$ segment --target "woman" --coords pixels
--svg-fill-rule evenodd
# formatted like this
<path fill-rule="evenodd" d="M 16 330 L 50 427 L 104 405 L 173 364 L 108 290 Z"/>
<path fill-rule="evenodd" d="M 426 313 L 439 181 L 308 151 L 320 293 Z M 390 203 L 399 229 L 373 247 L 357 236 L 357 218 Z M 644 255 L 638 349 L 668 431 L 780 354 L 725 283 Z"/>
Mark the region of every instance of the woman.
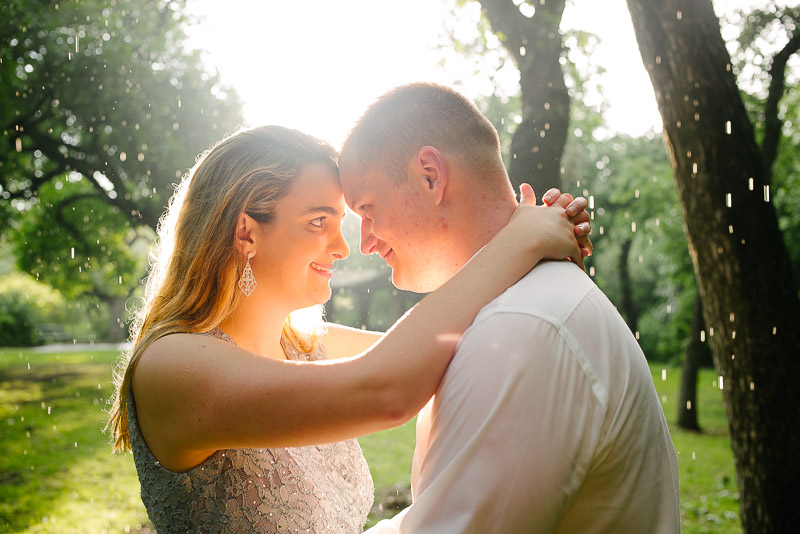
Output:
<path fill-rule="evenodd" d="M 515 282 L 541 258 L 580 257 L 574 226 L 561 208 L 519 208 L 507 227 L 449 282 L 425 298 L 384 336 L 329 324 L 324 332 L 301 332 L 292 322 L 290 312 L 329 300 L 332 265 L 349 254 L 339 227 L 346 208 L 337 176 L 336 154 L 328 145 L 297 131 L 271 126 L 241 131 L 225 139 L 204 155 L 181 183 L 159 228 L 159 249 L 147 283 L 145 301 L 133 330 L 134 345 L 117 380 L 117 391 L 110 422 L 118 450 L 132 448 L 147 512 L 159 532 L 360 532 L 372 502 L 372 481 L 355 437 L 398 425 L 410 419 L 433 394 L 449 361 L 457 338 L 483 305 Z M 535 223 L 539 237 L 520 247 L 520 233 Z"/>

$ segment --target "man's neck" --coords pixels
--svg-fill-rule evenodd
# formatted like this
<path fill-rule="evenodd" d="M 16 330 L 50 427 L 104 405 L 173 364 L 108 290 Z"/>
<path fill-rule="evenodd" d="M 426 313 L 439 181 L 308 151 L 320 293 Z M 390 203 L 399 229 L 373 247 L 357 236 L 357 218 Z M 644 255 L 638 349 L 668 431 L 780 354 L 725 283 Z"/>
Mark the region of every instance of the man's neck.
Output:
<path fill-rule="evenodd" d="M 481 209 L 473 210 L 463 215 L 462 222 L 458 229 L 457 239 L 461 245 L 457 256 L 458 262 L 457 269 L 461 268 L 468 261 L 498 233 L 508 222 L 517 206 L 516 202 L 513 198 L 499 199 L 484 205 Z"/>

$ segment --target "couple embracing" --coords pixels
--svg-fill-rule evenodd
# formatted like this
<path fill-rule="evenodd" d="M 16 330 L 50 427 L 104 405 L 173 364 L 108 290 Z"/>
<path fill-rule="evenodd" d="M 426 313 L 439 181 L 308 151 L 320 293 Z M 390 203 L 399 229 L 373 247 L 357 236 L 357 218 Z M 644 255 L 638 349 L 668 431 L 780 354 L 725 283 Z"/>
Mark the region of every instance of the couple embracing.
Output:
<path fill-rule="evenodd" d="M 158 532 L 361 532 L 373 499 L 373 485 L 356 437 L 404 423 L 419 413 L 412 476 L 413 505 L 369 530 L 374 533 L 670 533 L 679 531 L 677 459 L 644 355 L 617 311 L 581 268 L 591 248 L 586 200 L 550 190 L 539 207 L 529 186 L 523 186 L 518 204 L 503 165 L 496 130 L 468 99 L 449 88 L 420 82 L 396 88 L 377 100 L 354 126 L 339 155 L 325 143 L 300 132 L 274 126 L 238 131 L 205 153 L 180 184 L 161 223 L 156 260 L 148 277 L 146 297 L 133 328 L 133 347 L 121 366 L 110 423 L 118 450 L 132 449 L 147 511 Z M 429 294 L 383 335 L 322 322 L 311 332 L 292 323 L 292 311 L 328 301 L 333 264 L 350 254 L 340 230 L 346 203 L 361 219 L 361 253 L 380 255 L 392 269 L 392 282 L 399 288 Z"/>

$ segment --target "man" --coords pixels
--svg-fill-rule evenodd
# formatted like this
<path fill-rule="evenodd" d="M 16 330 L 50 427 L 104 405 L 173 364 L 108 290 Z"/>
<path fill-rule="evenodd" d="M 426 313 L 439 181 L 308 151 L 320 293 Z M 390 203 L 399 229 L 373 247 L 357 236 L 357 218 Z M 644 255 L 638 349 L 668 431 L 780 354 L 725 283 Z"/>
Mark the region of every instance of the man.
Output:
<path fill-rule="evenodd" d="M 434 398 L 420 413 L 417 424 L 417 443 L 412 470 L 413 504 L 391 520 L 381 522 L 370 533 L 408 533 L 670 533 L 679 531 L 677 459 L 646 361 L 636 341 L 614 307 L 581 269 L 569 262 L 543 262 L 528 275 L 481 311 L 465 334 Z M 353 128 L 340 154 L 340 178 L 348 205 L 362 217 L 361 250 L 364 254 L 378 253 L 391 267 L 395 286 L 418 292 L 430 292 L 448 279 L 505 224 L 517 204 L 504 167 L 495 129 L 466 98 L 448 88 L 431 84 L 413 84 L 397 88 L 376 101 Z"/>

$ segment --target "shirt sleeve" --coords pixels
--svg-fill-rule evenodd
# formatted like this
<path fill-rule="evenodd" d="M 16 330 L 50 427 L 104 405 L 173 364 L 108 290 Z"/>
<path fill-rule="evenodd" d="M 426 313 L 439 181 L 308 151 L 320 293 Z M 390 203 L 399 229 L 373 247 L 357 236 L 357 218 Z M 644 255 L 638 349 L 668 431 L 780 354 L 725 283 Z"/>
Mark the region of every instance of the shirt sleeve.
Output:
<path fill-rule="evenodd" d="M 383 521 L 367 532 L 371 534 L 415 533 L 424 534 L 507 532 L 545 533 L 552 531 L 564 511 L 577 493 L 590 466 L 601 431 L 604 410 L 602 394 L 584 372 L 579 346 L 564 327 L 539 317 L 512 313 L 495 313 L 473 325 L 465 334 L 432 405 L 427 450 L 419 451 L 414 503 L 392 519 Z"/>

